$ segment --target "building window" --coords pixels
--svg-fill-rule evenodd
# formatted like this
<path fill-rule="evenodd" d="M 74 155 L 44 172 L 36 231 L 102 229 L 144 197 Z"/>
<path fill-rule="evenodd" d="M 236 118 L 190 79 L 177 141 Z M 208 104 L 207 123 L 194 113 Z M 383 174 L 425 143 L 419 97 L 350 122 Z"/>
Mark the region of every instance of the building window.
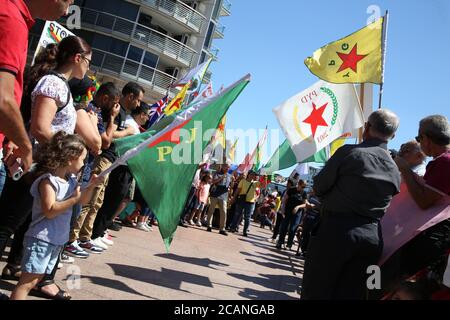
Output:
<path fill-rule="evenodd" d="M 143 50 L 139 48 L 135 47 L 131 45 L 130 44 L 129 50 L 127 56 L 128 59 L 135 61 L 140 63 L 142 58 L 143 52 Z"/>
<path fill-rule="evenodd" d="M 158 56 L 153 54 L 149 52 L 145 52 L 144 58 L 143 60 L 143 64 L 150 67 L 155 68 L 156 68 L 158 61 L 159 57 Z"/>
<path fill-rule="evenodd" d="M 206 37 L 204 44 L 204 48 L 207 49 L 210 47 L 212 40 L 212 36 L 215 26 L 216 25 L 212 22 L 210 22 L 210 23 Z"/>

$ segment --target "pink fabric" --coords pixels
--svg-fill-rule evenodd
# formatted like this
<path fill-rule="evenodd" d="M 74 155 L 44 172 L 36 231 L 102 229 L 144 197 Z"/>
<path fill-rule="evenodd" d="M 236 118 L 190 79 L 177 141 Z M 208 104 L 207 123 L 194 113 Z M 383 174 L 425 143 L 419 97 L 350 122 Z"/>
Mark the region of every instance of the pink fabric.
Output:
<path fill-rule="evenodd" d="M 386 213 L 381 222 L 384 244 L 384 249 L 382 257 L 379 264 L 382 265 L 394 253 L 405 244 L 420 233 L 433 226 L 445 220 L 450 218 L 450 196 L 443 196 L 438 203 L 429 209 L 423 210 L 418 206 L 410 195 L 407 188 L 406 184 L 402 183 L 399 194 L 394 197 Z"/>
<path fill-rule="evenodd" d="M 207 184 L 201 181 L 198 190 L 198 197 L 199 201 L 206 204 L 208 199 L 210 187 L 210 184 Z"/>

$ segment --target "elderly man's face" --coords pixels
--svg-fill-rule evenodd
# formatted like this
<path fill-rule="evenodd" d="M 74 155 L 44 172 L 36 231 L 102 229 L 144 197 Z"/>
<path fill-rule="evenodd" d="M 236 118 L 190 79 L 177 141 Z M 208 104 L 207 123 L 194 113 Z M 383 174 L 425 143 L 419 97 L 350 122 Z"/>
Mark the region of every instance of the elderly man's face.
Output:
<path fill-rule="evenodd" d="M 419 128 L 419 132 L 417 137 L 416 139 L 420 144 L 420 146 L 423 152 L 426 156 L 432 156 L 431 151 L 431 147 L 430 143 L 431 143 L 430 139 L 425 135 L 421 129 L 422 128 Z"/>

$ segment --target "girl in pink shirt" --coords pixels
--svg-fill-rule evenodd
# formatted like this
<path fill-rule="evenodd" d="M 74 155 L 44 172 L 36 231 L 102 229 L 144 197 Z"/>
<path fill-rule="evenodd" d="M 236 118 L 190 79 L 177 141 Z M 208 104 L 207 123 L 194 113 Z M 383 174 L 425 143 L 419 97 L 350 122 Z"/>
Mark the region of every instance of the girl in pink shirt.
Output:
<path fill-rule="evenodd" d="M 212 178 L 210 174 L 205 174 L 202 178 L 197 189 L 196 194 L 198 201 L 198 202 L 195 206 L 192 212 L 189 223 L 190 225 L 194 225 L 194 218 L 198 219 L 197 220 L 197 226 L 202 226 L 200 217 L 205 207 L 208 200 L 209 194 Z"/>

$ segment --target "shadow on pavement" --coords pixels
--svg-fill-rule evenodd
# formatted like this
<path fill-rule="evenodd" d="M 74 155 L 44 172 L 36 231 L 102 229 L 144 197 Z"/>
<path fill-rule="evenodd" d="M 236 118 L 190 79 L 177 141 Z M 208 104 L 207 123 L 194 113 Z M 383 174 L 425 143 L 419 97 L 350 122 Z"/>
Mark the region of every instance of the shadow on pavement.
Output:
<path fill-rule="evenodd" d="M 194 274 L 163 268 L 159 271 L 132 266 L 107 263 L 114 271 L 115 275 L 131 279 L 164 287 L 189 293 L 189 291 L 183 290 L 181 288 L 181 283 L 184 282 L 212 288 L 213 286 L 208 277 L 201 276 Z"/>
<path fill-rule="evenodd" d="M 186 263 L 192 264 L 194 265 L 206 267 L 216 270 L 213 266 L 227 267 L 230 265 L 216 261 L 206 258 L 187 257 L 173 254 L 168 254 L 162 253 L 164 254 L 155 254 L 154 256 L 173 260 Z"/>
<path fill-rule="evenodd" d="M 150 299 L 158 300 L 157 298 L 145 295 L 133 289 L 126 284 L 120 281 L 106 278 L 91 276 L 81 276 L 82 279 L 88 279 L 94 284 L 99 286 L 106 287 L 128 293 L 133 294 L 144 297 Z"/>
<path fill-rule="evenodd" d="M 303 264 L 301 260 L 290 260 L 289 257 L 285 257 L 281 258 L 281 257 L 269 254 L 265 255 L 259 252 L 260 256 L 255 254 L 242 251 L 241 250 L 241 254 L 249 257 L 253 257 L 266 260 L 266 261 L 282 265 L 289 265 L 289 266 L 293 265 L 297 267 L 302 267 L 304 263 Z M 298 265 L 294 264 L 294 262 L 298 262 Z M 246 259 L 249 261 L 251 260 Z"/>
<path fill-rule="evenodd" d="M 282 292 L 272 291 L 261 291 L 247 288 L 237 293 L 242 297 L 247 299 L 256 300 L 298 300 L 298 298 L 295 298 L 286 294 Z"/>
<path fill-rule="evenodd" d="M 292 264 L 288 266 L 289 265 L 283 265 L 276 263 L 267 262 L 263 262 L 251 259 L 245 259 L 248 261 L 256 264 L 262 266 L 273 269 L 284 270 L 290 272 L 294 273 L 292 274 L 302 273 L 303 271 L 303 267 L 297 266 Z"/>
<path fill-rule="evenodd" d="M 241 280 L 257 284 L 262 286 L 268 289 L 274 290 L 280 292 L 297 292 L 300 286 L 302 281 L 299 277 L 293 276 L 280 275 L 264 274 L 259 274 L 260 277 L 256 277 L 239 274 L 233 273 L 228 273 L 228 275 Z"/>

